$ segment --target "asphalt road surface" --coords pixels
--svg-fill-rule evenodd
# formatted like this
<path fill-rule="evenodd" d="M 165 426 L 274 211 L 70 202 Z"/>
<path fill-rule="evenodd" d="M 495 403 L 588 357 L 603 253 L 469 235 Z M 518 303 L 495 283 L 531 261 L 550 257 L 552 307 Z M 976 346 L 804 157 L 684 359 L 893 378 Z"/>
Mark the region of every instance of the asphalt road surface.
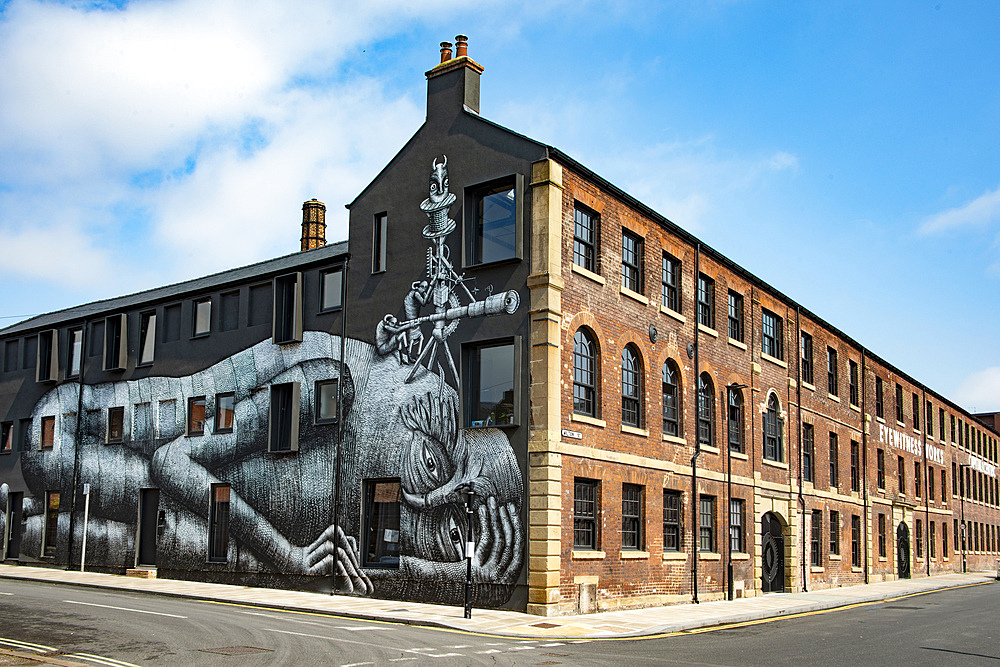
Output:
<path fill-rule="evenodd" d="M 765 622 L 637 640 L 519 640 L 305 613 L 298 613 L 36 582 L 0 580 L 0 648 L 38 653 L 45 649 L 82 663 L 104 665 L 234 665 L 240 667 L 263 665 L 575 665 L 640 664 L 733 665 L 864 665 L 871 664 L 942 665 L 1000 664 L 1000 582 L 908 597 L 882 603 Z"/>

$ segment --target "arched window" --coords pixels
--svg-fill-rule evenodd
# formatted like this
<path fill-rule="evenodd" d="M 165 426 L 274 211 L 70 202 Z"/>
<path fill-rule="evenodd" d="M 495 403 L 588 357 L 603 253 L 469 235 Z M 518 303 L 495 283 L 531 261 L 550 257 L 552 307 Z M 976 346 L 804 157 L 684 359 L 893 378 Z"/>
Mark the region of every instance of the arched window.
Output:
<path fill-rule="evenodd" d="M 598 350 L 593 337 L 586 329 L 580 328 L 574 336 L 573 359 L 573 411 L 577 414 L 593 417 L 597 417 L 597 397 L 596 393 L 598 361 Z"/>
<path fill-rule="evenodd" d="M 783 461 L 782 425 L 780 418 L 780 407 L 776 395 L 772 393 L 768 400 L 767 409 L 764 415 L 764 458 L 773 461 Z"/>
<path fill-rule="evenodd" d="M 744 452 L 743 429 L 743 399 L 741 390 L 729 387 L 728 390 L 728 442 L 730 450 L 736 452 Z"/>
<path fill-rule="evenodd" d="M 642 366 L 638 350 L 630 343 L 624 349 L 622 355 L 621 377 L 622 397 L 622 424 L 638 428 L 642 426 Z"/>
<path fill-rule="evenodd" d="M 698 442 L 703 445 L 714 446 L 714 387 L 710 376 L 703 372 L 699 378 L 698 393 Z"/>
<path fill-rule="evenodd" d="M 680 437 L 680 407 L 679 372 L 675 363 L 671 360 L 667 360 L 663 366 L 662 373 L 663 417 L 663 434 Z"/>

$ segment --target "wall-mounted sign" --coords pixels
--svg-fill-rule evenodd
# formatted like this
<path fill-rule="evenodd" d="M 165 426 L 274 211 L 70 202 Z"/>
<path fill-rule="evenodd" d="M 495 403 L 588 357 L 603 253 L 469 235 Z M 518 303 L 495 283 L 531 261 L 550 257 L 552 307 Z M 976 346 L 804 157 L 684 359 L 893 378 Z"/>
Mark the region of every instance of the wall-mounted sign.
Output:
<path fill-rule="evenodd" d="M 921 439 L 879 423 L 879 441 L 899 450 L 919 456 L 923 454 L 923 444 Z M 926 459 L 941 465 L 945 465 L 945 454 L 944 450 L 928 443 L 926 447 Z"/>
<path fill-rule="evenodd" d="M 582 433 L 574 431 L 567 429 L 562 429 L 560 434 L 564 437 L 574 439 L 582 439 Z"/>

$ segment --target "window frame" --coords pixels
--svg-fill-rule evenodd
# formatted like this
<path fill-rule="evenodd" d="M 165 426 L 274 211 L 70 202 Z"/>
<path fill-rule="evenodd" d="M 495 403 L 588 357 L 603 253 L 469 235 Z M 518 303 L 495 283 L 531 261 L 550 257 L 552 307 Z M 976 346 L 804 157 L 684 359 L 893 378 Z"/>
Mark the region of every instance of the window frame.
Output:
<path fill-rule="evenodd" d="M 731 289 L 728 292 L 728 338 L 740 342 L 744 342 L 744 304 L 743 295 Z"/>
<path fill-rule="evenodd" d="M 214 401 L 213 434 L 230 433 L 234 432 L 236 425 L 235 400 L 235 392 L 222 392 L 215 395 Z M 230 423 L 227 427 L 222 418 L 227 412 L 231 416 Z M 223 403 L 227 401 L 231 401 L 231 406 L 228 410 L 223 407 Z"/>
<path fill-rule="evenodd" d="M 814 427 L 811 423 L 802 423 L 802 469 L 803 481 L 810 482 L 815 484 L 815 450 Z"/>
<path fill-rule="evenodd" d="M 339 406 L 337 403 L 339 399 L 339 378 L 329 378 L 331 379 L 317 380 L 314 385 L 313 403 L 314 424 L 318 425 L 335 424 L 338 420 Z M 321 407 L 323 403 L 321 399 L 323 390 L 327 387 L 332 387 L 333 391 L 334 413 L 332 416 L 323 417 Z"/>
<path fill-rule="evenodd" d="M 801 381 L 806 384 L 814 385 L 813 348 L 813 337 L 808 333 L 801 330 L 800 337 Z"/>
<path fill-rule="evenodd" d="M 492 427 L 496 428 L 513 427 L 521 423 L 520 413 L 521 381 L 522 345 L 520 336 L 504 338 L 472 341 L 462 344 L 461 369 L 462 385 L 461 398 L 461 412 L 464 428 Z M 490 422 L 487 417 L 481 420 L 472 419 L 478 414 L 480 406 L 482 375 L 481 354 L 484 349 L 510 348 L 511 368 L 510 386 L 512 397 L 508 423 Z M 499 401 L 494 407 L 502 405 Z"/>
<path fill-rule="evenodd" d="M 189 437 L 195 437 L 204 435 L 206 431 L 205 427 L 207 420 L 207 395 L 189 396 L 186 402 L 186 408 L 185 435 Z M 197 416 L 199 411 L 197 409 L 200 405 L 200 421 Z"/>
<path fill-rule="evenodd" d="M 715 306 L 715 280 L 709 276 L 703 273 L 699 273 L 697 278 L 696 301 L 696 315 L 697 323 L 714 331 L 716 329 L 715 324 L 716 309 Z"/>
<path fill-rule="evenodd" d="M 876 417 L 879 418 L 884 419 L 885 415 L 884 404 L 884 391 L 883 380 L 877 376 L 875 378 L 875 399 Z"/>
<path fill-rule="evenodd" d="M 37 336 L 36 359 L 36 381 L 40 383 L 56 382 L 58 378 L 59 360 L 59 331 L 55 329 L 49 329 L 38 332 Z"/>
<path fill-rule="evenodd" d="M 643 414 L 644 410 L 643 383 L 644 374 L 641 354 L 634 344 L 630 343 L 623 347 L 621 362 L 621 374 L 622 424 L 635 428 L 643 428 Z"/>
<path fill-rule="evenodd" d="M 14 421 L 5 421 L 0 423 L 0 454 L 8 454 L 14 451 Z"/>
<path fill-rule="evenodd" d="M 401 479 L 397 477 L 386 478 L 364 479 L 362 483 L 363 512 L 362 521 L 365 536 L 374 537 L 384 544 L 396 544 L 396 550 L 400 549 L 399 545 L 402 499 L 402 488 Z M 371 545 L 370 540 L 366 540 L 360 546 L 361 565 L 366 568 L 389 570 L 399 569 L 401 552 L 395 559 L 390 554 L 387 561 L 384 556 L 377 561 L 369 559 Z M 391 485 L 397 485 L 397 500 L 389 502 L 377 502 L 379 495 L 378 485 Z M 464 556 L 465 545 L 470 536 L 466 535 L 466 526 L 464 521 L 459 521 L 456 527 L 462 538 L 456 549 L 462 551 L 459 555 Z M 388 515 L 384 514 L 382 509 L 376 510 L 375 505 L 390 505 L 395 503 L 395 509 L 390 511 Z M 396 539 L 395 543 L 384 538 L 394 532 Z M 386 519 L 397 528 L 386 528 Z M 378 522 L 373 525 L 373 519 Z"/>
<path fill-rule="evenodd" d="M 840 522 L 839 524 L 840 515 L 839 511 L 830 509 L 829 512 L 829 533 L 828 537 L 829 547 L 829 554 L 839 556 L 840 554 Z"/>
<path fill-rule="evenodd" d="M 272 342 L 277 345 L 284 345 L 302 342 L 303 336 L 303 272 L 294 272 L 274 277 L 272 289 Z"/>
<path fill-rule="evenodd" d="M 209 520 L 207 562 L 228 562 L 230 515 L 232 496 L 232 490 L 230 485 L 225 483 L 214 483 L 210 485 L 209 502 Z"/>
<path fill-rule="evenodd" d="M 299 381 L 271 384 L 269 390 L 268 434 L 267 449 L 268 453 L 281 454 L 298 452 L 299 444 L 301 386 Z"/>
<path fill-rule="evenodd" d="M 620 275 L 621 287 L 634 293 L 644 294 L 644 238 L 628 229 L 622 228 L 621 269 Z"/>
<path fill-rule="evenodd" d="M 622 483 L 621 546 L 622 551 L 644 551 L 645 546 L 644 523 L 645 487 L 638 484 Z M 628 540 L 627 536 L 632 536 Z"/>
<path fill-rule="evenodd" d="M 905 411 L 903 402 L 904 394 L 902 385 L 896 382 L 895 387 L 896 413 L 896 421 L 901 424 L 905 422 Z"/>
<path fill-rule="evenodd" d="M 576 477 L 574 481 L 573 530 L 573 549 L 598 551 L 600 543 L 599 535 L 600 493 L 600 480 Z M 579 539 L 585 536 L 589 536 L 589 540 Z"/>
<path fill-rule="evenodd" d="M 704 372 L 698 377 L 697 398 L 697 442 L 699 446 L 715 447 L 715 419 L 714 384 L 708 372 Z"/>
<path fill-rule="evenodd" d="M 44 559 L 55 558 L 58 550 L 59 518 L 61 499 L 61 494 L 59 490 L 46 490 L 45 495 L 45 502 L 43 515 L 44 519 L 41 535 L 40 557 Z"/>
<path fill-rule="evenodd" d="M 600 228 L 600 217 L 598 213 L 575 200 L 574 205 L 573 247 L 573 263 L 580 268 L 595 274 L 599 274 L 599 268 L 597 263 Z M 589 239 L 584 235 L 589 233 Z"/>
<path fill-rule="evenodd" d="M 663 489 L 663 552 L 681 552 L 683 548 L 683 515 L 682 492 L 671 489 Z"/>
<path fill-rule="evenodd" d="M 56 436 L 56 419 L 54 415 L 48 415 L 40 417 L 40 429 L 39 450 L 50 450 L 54 449 Z"/>
<path fill-rule="evenodd" d="M 730 451 L 740 453 L 745 453 L 744 422 L 744 403 L 742 390 L 727 387 L 727 420 L 728 446 Z"/>
<path fill-rule="evenodd" d="M 344 298 L 344 273 L 343 266 L 340 266 L 320 271 L 319 276 L 320 294 L 318 313 L 328 313 L 342 310 Z M 334 275 L 339 275 L 340 289 L 336 290 L 337 300 L 336 305 L 328 305 L 328 291 L 327 278 Z"/>
<path fill-rule="evenodd" d="M 125 418 L 125 406 L 113 406 L 107 408 L 106 415 L 105 444 L 122 444 L 125 440 L 125 433 L 126 429 Z M 115 434 L 116 422 L 118 431 L 117 435 Z"/>
<path fill-rule="evenodd" d="M 698 526 L 699 534 L 698 551 L 701 553 L 716 553 L 717 546 L 716 537 L 716 522 L 715 511 L 716 497 L 709 495 L 699 495 L 699 517 Z"/>
<path fill-rule="evenodd" d="M 192 338 L 202 338 L 210 335 L 212 330 L 212 320 L 213 310 L 212 297 L 208 296 L 192 300 Z M 200 310 L 204 307 L 206 308 L 205 317 L 207 321 L 204 328 L 199 328 Z"/>
<path fill-rule="evenodd" d="M 137 367 L 152 365 L 155 359 L 156 337 L 156 326 L 157 312 L 155 310 L 139 313 L 139 336 L 138 345 L 136 353 L 136 363 Z"/>
<path fill-rule="evenodd" d="M 84 334 L 82 325 L 68 328 L 67 337 L 67 360 L 65 372 L 66 379 L 75 378 L 79 377 L 83 369 L 84 347 Z"/>
<path fill-rule="evenodd" d="M 745 553 L 745 532 L 744 528 L 745 502 L 742 498 L 729 498 L 729 547 L 731 551 L 739 553 Z"/>
<path fill-rule="evenodd" d="M 876 457 L 877 489 L 884 491 L 886 490 L 886 479 L 885 456 L 885 450 L 880 448 L 876 449 Z"/>
<path fill-rule="evenodd" d="M 838 434 L 834 432 L 829 432 L 829 487 L 834 488 L 839 487 L 839 439 Z"/>
<path fill-rule="evenodd" d="M 573 414 L 595 418 L 599 417 L 600 396 L 599 392 L 600 382 L 600 351 L 596 337 L 589 328 L 581 327 L 574 334 L 574 341 L 572 354 L 573 392 Z M 583 345 L 587 346 L 589 354 L 582 351 Z M 588 368 L 579 363 L 581 360 L 587 362 Z M 586 410 L 586 404 L 589 400 L 590 406 Z"/>
<path fill-rule="evenodd" d="M 822 543 L 823 541 L 823 512 L 820 508 L 811 510 L 810 533 L 810 564 L 814 567 L 822 567 L 823 561 Z"/>
<path fill-rule="evenodd" d="M 665 362 L 661 372 L 663 425 L 663 434 L 678 438 L 682 436 L 681 399 L 680 371 L 678 365 L 673 360 L 668 358 Z M 672 377 L 673 383 L 669 382 Z"/>
<path fill-rule="evenodd" d="M 776 462 L 784 462 L 785 456 L 783 442 L 783 425 L 784 421 L 781 417 L 780 403 L 775 393 L 770 393 L 767 402 L 767 407 L 764 414 L 764 425 L 763 432 L 764 444 L 763 459 Z"/>
<path fill-rule="evenodd" d="M 860 443 L 854 440 L 851 440 L 851 492 L 860 492 L 860 488 L 861 484 L 860 479 Z"/>
<path fill-rule="evenodd" d="M 827 349 L 827 356 L 828 384 L 827 389 L 829 395 L 839 397 L 839 380 L 838 353 L 836 349 L 829 347 Z"/>
<path fill-rule="evenodd" d="M 464 194 L 465 204 L 465 223 L 463 227 L 463 266 L 468 267 L 479 266 L 518 260 L 522 259 L 523 232 L 524 226 L 523 211 L 524 175 L 519 173 L 515 173 L 465 188 Z M 512 222 L 514 239 L 512 253 L 508 256 L 483 260 L 482 255 L 479 209 L 482 198 L 512 189 L 514 190 L 513 202 L 514 218 Z"/>
<path fill-rule="evenodd" d="M 859 367 L 856 361 L 848 358 L 849 370 L 849 404 L 856 407 L 859 405 Z"/>
<path fill-rule="evenodd" d="M 861 516 L 852 513 L 851 518 L 851 561 L 852 567 L 861 567 L 861 542 L 862 538 L 861 533 Z"/>
<path fill-rule="evenodd" d="M 783 319 L 775 313 L 762 307 L 761 312 L 761 329 L 762 335 L 761 342 L 761 346 L 762 353 L 772 358 L 780 360 L 784 360 L 783 349 Z"/>
<path fill-rule="evenodd" d="M 372 259 L 371 272 L 373 275 L 386 272 L 387 258 L 387 241 L 388 215 L 387 211 L 382 211 L 377 213 L 373 214 L 372 223 Z"/>
<path fill-rule="evenodd" d="M 680 298 L 681 288 L 682 265 L 680 260 L 664 250 L 662 254 L 661 267 L 661 289 L 662 307 L 679 314 L 683 311 Z"/>

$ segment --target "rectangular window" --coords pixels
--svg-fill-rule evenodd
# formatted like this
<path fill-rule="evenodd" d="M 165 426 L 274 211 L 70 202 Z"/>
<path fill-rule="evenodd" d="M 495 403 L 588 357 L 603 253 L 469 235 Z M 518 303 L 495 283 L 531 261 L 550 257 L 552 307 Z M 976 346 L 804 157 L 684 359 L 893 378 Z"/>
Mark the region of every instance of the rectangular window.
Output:
<path fill-rule="evenodd" d="M 55 557 L 56 553 L 58 533 L 58 518 L 60 506 L 60 492 L 56 491 L 46 491 L 45 519 L 45 528 L 43 534 L 43 542 L 41 552 L 44 557 Z"/>
<path fill-rule="evenodd" d="M 916 558 L 923 558 L 923 524 L 921 518 L 916 518 L 915 523 L 915 554 Z"/>
<path fill-rule="evenodd" d="M 41 429 L 40 448 L 43 449 L 53 449 L 55 442 L 55 416 L 42 416 L 40 422 Z"/>
<path fill-rule="evenodd" d="M 928 543 L 930 552 L 929 555 L 931 559 L 935 559 L 936 557 L 937 540 L 936 531 L 936 523 L 932 521 L 929 524 Z"/>
<path fill-rule="evenodd" d="M 187 405 L 187 423 L 186 434 L 189 436 L 199 436 L 204 434 L 206 414 L 206 396 L 198 396 L 196 397 L 189 397 Z"/>
<path fill-rule="evenodd" d="M 199 336 L 210 334 L 211 328 L 212 302 L 210 297 L 198 300 L 193 303 L 193 336 Z"/>
<path fill-rule="evenodd" d="M 302 276 L 301 271 L 274 278 L 273 299 L 274 297 L 273 314 L 274 314 L 272 335 L 274 343 L 279 345 L 297 342 L 301 342 L 303 333 Z"/>
<path fill-rule="evenodd" d="M 624 288 L 640 294 L 643 292 L 643 238 L 623 229 L 622 245 L 621 286 Z"/>
<path fill-rule="evenodd" d="M 576 478 L 574 482 L 574 540 L 573 545 L 575 549 L 598 550 L 597 516 L 598 502 L 598 482 L 595 480 Z"/>
<path fill-rule="evenodd" d="M 387 223 L 388 217 L 387 212 L 383 212 L 374 215 L 373 222 L 372 245 L 372 274 L 384 272 L 386 268 L 387 252 Z"/>
<path fill-rule="evenodd" d="M 4 372 L 12 372 L 18 369 L 17 368 L 19 351 L 19 339 L 14 339 L 5 341 L 4 348 Z"/>
<path fill-rule="evenodd" d="M 859 388 L 858 384 L 859 374 L 858 364 L 853 360 L 849 360 L 849 396 L 850 404 L 857 407 L 859 404 Z"/>
<path fill-rule="evenodd" d="M 715 283 L 713 279 L 703 274 L 699 274 L 697 286 L 697 313 L 698 323 L 711 329 L 715 330 Z"/>
<path fill-rule="evenodd" d="M 53 329 L 40 332 L 37 337 L 37 352 L 36 381 L 41 382 L 55 382 L 58 378 L 58 339 L 59 335 L 58 330 Z"/>
<path fill-rule="evenodd" d="M 512 342 L 498 344 L 466 345 L 463 363 L 468 370 L 466 374 L 467 384 L 464 398 L 467 406 L 465 422 L 467 426 L 487 426 L 510 425 L 515 423 L 515 346 Z"/>
<path fill-rule="evenodd" d="M 338 418 L 338 401 L 339 381 L 335 379 L 323 381 L 317 381 L 315 385 L 315 392 L 314 396 L 315 400 L 314 416 L 316 424 L 331 423 L 336 422 Z"/>
<path fill-rule="evenodd" d="M 715 524 L 715 498 L 711 496 L 701 496 L 699 500 L 699 549 L 703 552 L 715 552 L 715 537 L 716 533 Z"/>
<path fill-rule="evenodd" d="M 729 310 L 728 327 L 728 338 L 743 342 L 743 296 L 731 290 L 728 293 L 728 306 Z"/>
<path fill-rule="evenodd" d="M 9 453 L 13 451 L 13 422 L 4 422 L 0 424 L 0 453 Z"/>
<path fill-rule="evenodd" d="M 830 432 L 829 435 L 829 481 L 831 487 L 839 487 L 839 445 L 837 433 Z"/>
<path fill-rule="evenodd" d="M 342 307 L 343 291 L 343 270 L 340 268 L 326 271 L 320 273 L 321 299 L 321 312 L 326 312 L 338 309 Z"/>
<path fill-rule="evenodd" d="M 831 510 L 829 514 L 830 521 L 829 528 L 829 553 L 832 555 L 840 555 L 840 529 L 839 512 L 837 511 Z"/>
<path fill-rule="evenodd" d="M 597 253 L 598 225 L 598 214 L 576 202 L 574 210 L 574 264 L 588 271 L 596 273 L 597 269 L 596 261 Z"/>
<path fill-rule="evenodd" d="M 852 515 L 851 520 L 851 555 L 852 567 L 861 567 L 861 521 L 859 515 Z"/>
<path fill-rule="evenodd" d="M 828 380 L 828 393 L 833 396 L 839 396 L 838 366 L 838 354 L 836 350 L 828 347 L 827 354 Z"/>
<path fill-rule="evenodd" d="M 905 420 L 904 408 L 903 401 L 903 389 L 900 384 L 896 383 L 895 387 L 896 409 L 896 419 L 901 425 Z"/>
<path fill-rule="evenodd" d="M 675 312 L 680 313 L 682 309 L 679 296 L 680 292 L 681 277 L 681 262 L 676 258 L 664 252 L 662 258 L 662 296 L 663 306 Z"/>
<path fill-rule="evenodd" d="M 234 431 L 235 419 L 235 395 L 231 392 L 217 394 L 215 398 L 215 410 L 214 433 L 228 433 Z"/>
<path fill-rule="evenodd" d="M 518 175 L 499 182 L 480 187 L 473 191 L 471 205 L 468 209 L 473 217 L 470 233 L 467 237 L 466 264 L 481 264 L 519 257 L 517 239 L 520 222 L 520 214 L 517 193 L 522 190 L 523 177 Z"/>
<path fill-rule="evenodd" d="M 905 483 L 905 459 L 901 456 L 897 456 L 898 493 L 905 495 L 906 484 Z"/>
<path fill-rule="evenodd" d="M 154 360 L 156 333 L 156 316 L 155 312 L 141 313 L 140 318 L 139 365 L 151 364 Z"/>
<path fill-rule="evenodd" d="M 950 415 L 950 439 L 953 443 L 956 442 L 956 420 L 955 415 Z"/>
<path fill-rule="evenodd" d="M 289 452 L 298 450 L 300 395 L 300 384 L 295 382 L 272 385 L 270 389 L 270 401 L 268 439 L 268 452 Z"/>
<path fill-rule="evenodd" d="M 228 558 L 228 547 L 230 508 L 230 486 L 226 484 L 212 484 L 210 490 L 211 498 L 209 520 L 209 539 L 208 560 L 212 562 L 226 562 Z"/>
<path fill-rule="evenodd" d="M 914 461 L 914 491 L 915 497 L 921 497 L 921 478 L 920 461 Z"/>
<path fill-rule="evenodd" d="M 942 504 L 947 503 L 947 474 L 945 469 L 941 469 L 941 473 L 940 496 Z"/>
<path fill-rule="evenodd" d="M 858 442 L 851 440 L 851 491 L 856 492 L 860 492 L 860 447 Z"/>
<path fill-rule="evenodd" d="M 920 400 L 917 394 L 912 394 L 913 423 L 913 427 L 916 431 L 920 429 Z"/>
<path fill-rule="evenodd" d="M 811 335 L 801 331 L 800 336 L 801 370 L 802 382 L 812 385 L 814 384 L 813 363 L 813 340 Z"/>
<path fill-rule="evenodd" d="M 783 346 L 782 321 L 779 316 L 765 309 L 762 309 L 762 353 L 768 355 L 779 360 L 783 359 Z"/>
<path fill-rule="evenodd" d="M 811 513 L 811 565 L 817 567 L 822 565 L 822 553 L 821 549 L 822 541 L 822 532 L 823 514 L 822 510 L 814 509 Z"/>
<path fill-rule="evenodd" d="M 644 545 L 643 524 L 643 486 L 631 484 L 623 484 L 622 489 L 622 550 L 643 550 Z"/>
<path fill-rule="evenodd" d="M 110 444 L 122 443 L 124 439 L 124 415 L 125 411 L 123 406 L 108 408 L 107 415 L 107 419 L 106 442 Z"/>
<path fill-rule="evenodd" d="M 925 401 L 925 429 L 928 437 L 934 437 L 934 424 L 933 419 L 934 415 L 933 410 L 933 405 L 931 401 Z"/>
<path fill-rule="evenodd" d="M 941 524 L 942 536 L 942 540 L 941 544 L 942 550 L 942 558 L 947 559 L 949 558 L 948 537 L 948 525 L 943 520 Z"/>
<path fill-rule="evenodd" d="M 364 515 L 365 533 L 363 559 L 363 565 L 367 567 L 390 568 L 398 568 L 400 563 L 400 532 L 401 484 L 399 478 L 380 480 L 364 480 Z M 450 538 L 445 544 L 444 548 L 447 552 L 441 556 L 451 562 L 463 560 L 466 541 L 472 541 L 471 536 L 466 534 L 464 522 L 455 527 L 459 534 L 458 539 Z M 467 539 L 461 539 L 463 534 Z"/>
<path fill-rule="evenodd" d="M 884 419 L 884 403 L 883 382 L 881 378 L 875 377 L 875 397 L 876 417 Z"/>
<path fill-rule="evenodd" d="M 75 377 L 80 375 L 81 369 L 83 350 L 83 328 L 74 328 L 69 331 L 67 370 L 67 377 Z"/>
<path fill-rule="evenodd" d="M 802 441 L 802 455 L 803 477 L 804 481 L 814 482 L 814 432 L 813 425 L 809 424 L 803 424 Z"/>
<path fill-rule="evenodd" d="M 730 549 L 735 552 L 745 552 L 743 519 L 744 515 L 744 500 L 740 499 L 731 499 L 729 503 L 729 519 L 730 523 L 729 530 Z"/>
<path fill-rule="evenodd" d="M 883 449 L 878 449 L 876 453 L 877 455 L 877 487 L 884 490 L 886 486 L 885 482 L 886 480 L 885 453 Z"/>
<path fill-rule="evenodd" d="M 953 521 L 954 551 L 959 551 L 959 549 L 964 547 L 960 543 L 960 528 L 958 519 L 954 519 Z M 964 544 L 964 535 L 962 535 L 962 540 Z"/>
<path fill-rule="evenodd" d="M 681 493 L 676 491 L 663 490 L 663 551 L 677 552 L 681 550 Z"/>
<path fill-rule="evenodd" d="M 878 519 L 877 523 L 878 529 L 878 556 L 881 558 L 887 558 L 886 531 L 886 514 L 878 514 Z"/>
<path fill-rule="evenodd" d="M 124 370 L 127 363 L 127 314 L 120 314 L 105 318 L 104 327 L 104 344 L 103 369 L 107 371 L 116 370 Z"/>
<path fill-rule="evenodd" d="M 225 292 L 220 295 L 220 305 L 219 330 L 223 332 L 235 330 L 239 328 L 240 309 L 240 290 Z"/>
<path fill-rule="evenodd" d="M 939 420 L 939 431 L 938 436 L 941 441 L 945 440 L 946 434 L 946 420 L 945 413 L 943 408 L 938 408 Z"/>

